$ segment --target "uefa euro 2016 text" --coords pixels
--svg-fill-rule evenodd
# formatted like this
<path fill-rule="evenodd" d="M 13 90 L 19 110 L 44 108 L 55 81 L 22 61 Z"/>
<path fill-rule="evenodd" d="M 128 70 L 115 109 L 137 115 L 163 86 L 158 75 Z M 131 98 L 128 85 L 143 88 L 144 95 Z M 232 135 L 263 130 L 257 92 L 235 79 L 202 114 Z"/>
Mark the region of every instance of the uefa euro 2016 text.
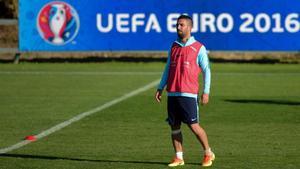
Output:
<path fill-rule="evenodd" d="M 191 14 L 188 14 L 192 17 L 194 24 L 192 32 L 213 32 L 228 33 L 234 30 L 236 24 L 238 24 L 239 32 L 244 33 L 250 33 L 254 32 L 263 33 L 271 32 L 276 33 L 283 33 L 285 32 L 294 33 L 298 32 L 300 28 L 299 15 L 298 13 L 291 13 L 283 16 L 279 13 L 275 13 L 271 15 L 264 13 L 259 13 L 255 15 L 248 13 L 243 13 L 237 16 L 234 16 L 229 13 L 221 13 L 218 15 L 211 13 L 195 13 Z M 167 15 L 167 18 L 158 18 L 155 13 L 146 14 L 144 13 L 135 13 L 131 14 L 127 13 L 110 13 L 105 15 L 98 13 L 96 17 L 96 23 L 98 31 L 105 33 L 115 31 L 122 33 L 137 32 L 141 31 L 146 33 L 153 32 L 160 33 L 163 31 L 167 31 L 172 33 L 176 33 L 176 20 L 181 13 L 171 13 Z M 165 23 L 168 24 L 163 26 L 167 29 L 162 29 L 162 25 L 159 23 Z M 168 22 L 163 22 L 163 20 L 167 21 Z"/>

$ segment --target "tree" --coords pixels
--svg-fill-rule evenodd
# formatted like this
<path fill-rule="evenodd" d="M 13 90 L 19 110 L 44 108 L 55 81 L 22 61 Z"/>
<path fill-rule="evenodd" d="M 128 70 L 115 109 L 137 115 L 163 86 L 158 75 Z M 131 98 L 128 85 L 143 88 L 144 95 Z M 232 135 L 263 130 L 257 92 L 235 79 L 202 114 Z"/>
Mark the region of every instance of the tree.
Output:
<path fill-rule="evenodd" d="M 18 0 L 0 0 L 0 18 L 17 18 L 18 16 Z"/>

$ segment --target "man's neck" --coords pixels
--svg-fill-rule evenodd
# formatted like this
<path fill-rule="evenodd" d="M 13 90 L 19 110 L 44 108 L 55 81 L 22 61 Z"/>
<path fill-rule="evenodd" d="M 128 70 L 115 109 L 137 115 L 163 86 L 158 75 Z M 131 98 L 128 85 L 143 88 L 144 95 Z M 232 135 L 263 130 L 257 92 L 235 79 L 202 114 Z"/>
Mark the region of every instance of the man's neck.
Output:
<path fill-rule="evenodd" d="M 180 38 L 181 43 L 185 44 L 191 36 L 187 36 L 189 37 L 185 37 L 181 39 Z"/>

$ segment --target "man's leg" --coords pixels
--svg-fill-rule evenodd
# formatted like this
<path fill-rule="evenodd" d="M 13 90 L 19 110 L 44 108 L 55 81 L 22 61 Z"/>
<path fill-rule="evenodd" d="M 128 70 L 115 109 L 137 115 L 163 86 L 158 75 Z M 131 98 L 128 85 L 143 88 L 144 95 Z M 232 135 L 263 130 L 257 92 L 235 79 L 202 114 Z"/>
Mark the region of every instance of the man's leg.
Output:
<path fill-rule="evenodd" d="M 176 125 L 178 126 L 171 126 L 172 131 L 171 136 L 173 145 L 175 152 L 183 152 L 183 146 L 182 148 L 183 139 L 182 134 L 180 129 L 180 125 Z"/>
<path fill-rule="evenodd" d="M 175 158 L 173 160 L 168 166 L 171 167 L 181 166 L 184 165 L 183 154 L 183 145 L 182 147 L 183 139 L 182 134 L 180 129 L 180 125 L 173 125 L 175 126 L 171 126 L 172 131 L 171 134 L 172 143 L 174 148 L 174 150 L 176 154 Z"/>
<path fill-rule="evenodd" d="M 196 136 L 199 141 L 201 144 L 204 150 L 204 158 L 202 162 L 202 166 L 210 166 L 212 165 L 212 161 L 215 159 L 215 155 L 214 154 L 211 150 L 210 145 L 209 147 L 207 135 L 204 129 L 197 123 L 189 125 L 190 128 Z"/>
<path fill-rule="evenodd" d="M 190 124 L 189 127 L 196 136 L 199 141 L 201 144 L 204 150 L 207 150 L 211 147 L 209 147 L 207 135 L 205 131 L 198 123 L 193 123 L 195 124 Z"/>

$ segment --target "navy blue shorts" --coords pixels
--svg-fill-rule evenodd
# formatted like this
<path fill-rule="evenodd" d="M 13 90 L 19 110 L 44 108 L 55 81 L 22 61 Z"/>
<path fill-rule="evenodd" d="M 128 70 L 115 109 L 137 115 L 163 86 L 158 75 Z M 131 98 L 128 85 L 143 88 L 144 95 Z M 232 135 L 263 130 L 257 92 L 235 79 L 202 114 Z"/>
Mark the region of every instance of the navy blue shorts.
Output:
<path fill-rule="evenodd" d="M 173 96 L 169 96 L 168 99 L 168 107 L 167 105 L 168 112 L 168 116 L 167 121 L 168 121 L 170 125 L 175 126 L 181 125 L 181 122 L 188 124 L 192 124 L 200 122 L 199 121 L 198 106 L 198 102 L 196 98 L 189 97 Z"/>

